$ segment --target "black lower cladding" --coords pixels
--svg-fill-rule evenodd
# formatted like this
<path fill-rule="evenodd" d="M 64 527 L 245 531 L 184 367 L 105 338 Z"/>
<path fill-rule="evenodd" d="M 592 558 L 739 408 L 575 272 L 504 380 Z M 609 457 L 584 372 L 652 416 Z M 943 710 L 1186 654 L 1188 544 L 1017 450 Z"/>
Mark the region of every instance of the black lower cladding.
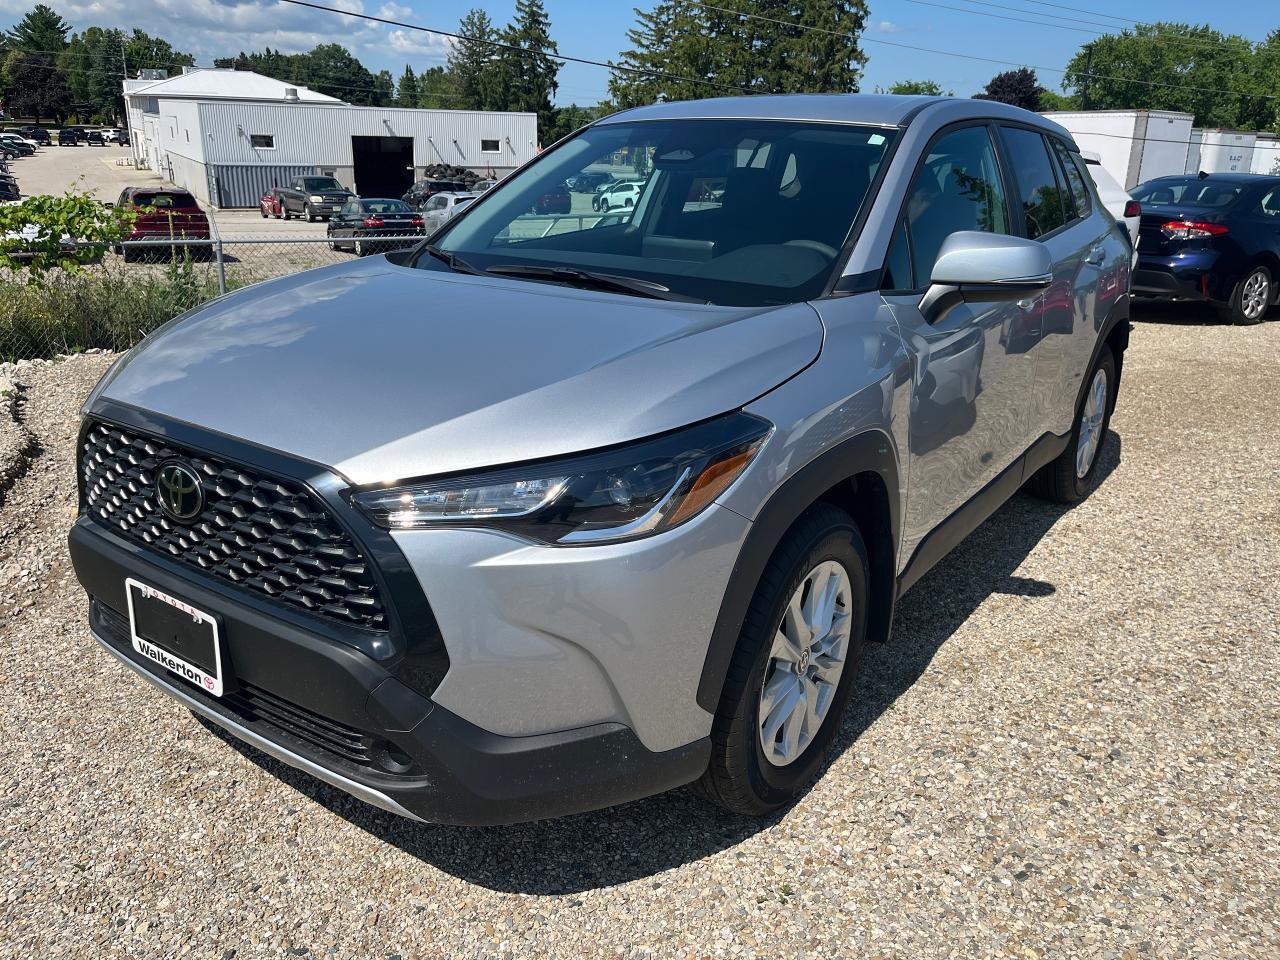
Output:
<path fill-rule="evenodd" d="M 266 600 L 213 579 L 201 582 L 188 568 L 128 540 L 84 516 L 72 528 L 69 545 L 77 576 L 93 600 L 91 622 L 95 635 L 121 658 L 198 703 L 232 732 L 244 728 L 298 756 L 383 795 L 425 821 L 462 824 L 497 824 L 527 821 L 595 809 L 665 791 L 696 779 L 706 767 L 710 746 L 706 738 L 667 752 L 649 752 L 629 728 L 613 723 L 531 737 L 502 737 L 478 728 L 419 694 L 396 677 L 396 659 L 382 660 L 316 632 L 321 621 L 298 614 L 286 618 Z M 226 694 L 218 699 L 134 651 L 129 634 L 124 579 L 135 578 L 219 619 Z"/>

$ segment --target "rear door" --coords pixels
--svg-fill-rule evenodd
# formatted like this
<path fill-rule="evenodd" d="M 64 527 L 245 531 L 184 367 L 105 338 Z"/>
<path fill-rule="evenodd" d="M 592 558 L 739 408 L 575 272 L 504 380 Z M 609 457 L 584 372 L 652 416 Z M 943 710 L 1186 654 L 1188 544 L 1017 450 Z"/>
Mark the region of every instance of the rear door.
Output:
<path fill-rule="evenodd" d="M 916 357 L 909 431 L 909 493 L 903 524 L 903 557 L 910 557 L 922 539 L 1013 464 L 1027 447 L 1027 410 L 1034 370 L 1026 339 L 1038 335 L 1038 297 L 1019 303 L 961 304 L 935 323 L 928 323 L 918 307 L 941 246 L 950 233 L 975 230 L 1003 234 L 1014 233 L 1001 160 L 990 125 L 980 121 L 946 129 L 933 139 L 917 166 L 891 249 L 881 296 L 893 310 L 903 337 Z"/>

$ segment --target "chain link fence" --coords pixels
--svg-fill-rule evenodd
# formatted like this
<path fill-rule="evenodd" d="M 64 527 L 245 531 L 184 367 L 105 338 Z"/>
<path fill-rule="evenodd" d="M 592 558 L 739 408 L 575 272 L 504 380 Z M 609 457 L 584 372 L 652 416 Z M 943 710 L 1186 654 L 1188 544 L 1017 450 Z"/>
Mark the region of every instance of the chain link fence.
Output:
<path fill-rule="evenodd" d="M 0 362 L 49 357 L 96 348 L 124 350 L 172 318 L 217 296 L 256 282 L 330 264 L 348 262 L 356 256 L 408 249 L 422 240 L 421 233 L 363 238 L 252 236 L 206 239 L 134 241 L 108 247 L 88 247 L 88 262 L 77 272 L 54 270 L 35 281 L 22 270 L 0 271 Z"/>

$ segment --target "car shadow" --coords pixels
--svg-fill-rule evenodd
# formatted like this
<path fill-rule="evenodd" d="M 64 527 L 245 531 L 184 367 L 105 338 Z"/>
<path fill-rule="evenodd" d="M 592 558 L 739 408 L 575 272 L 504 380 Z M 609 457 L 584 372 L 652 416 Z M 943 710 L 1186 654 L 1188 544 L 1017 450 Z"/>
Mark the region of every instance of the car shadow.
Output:
<path fill-rule="evenodd" d="M 1157 323 L 1184 326 L 1226 326 L 1230 325 L 1211 304 L 1194 301 L 1167 301 L 1135 299 L 1132 304 L 1130 319 L 1136 323 Z"/>
<path fill-rule="evenodd" d="M 711 856 L 775 825 L 787 811 L 763 819 L 731 815 L 683 789 L 604 810 L 545 821 L 501 827 L 457 827 L 413 822 L 373 808 L 248 746 L 210 723 L 201 721 L 209 730 L 258 766 L 369 834 L 446 873 L 496 891 L 543 895 L 568 895 L 652 877 L 683 864 Z M 891 642 L 868 650 L 849 706 L 823 772 L 921 677 L 939 650 L 988 596 L 1001 593 L 1033 598 L 1054 595 L 1055 585 L 1016 574 L 1017 568 L 1068 508 L 1018 494 L 921 579 L 899 603 Z M 1112 432 L 1101 451 L 1100 480 L 1114 471 L 1121 461 L 1121 439 Z"/>

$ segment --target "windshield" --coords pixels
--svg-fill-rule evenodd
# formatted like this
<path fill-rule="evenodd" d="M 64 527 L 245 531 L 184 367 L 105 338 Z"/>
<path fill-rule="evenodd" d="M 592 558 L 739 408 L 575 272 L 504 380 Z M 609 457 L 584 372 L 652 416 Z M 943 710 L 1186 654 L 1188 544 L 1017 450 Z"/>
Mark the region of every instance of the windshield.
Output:
<path fill-rule="evenodd" d="M 310 191 L 340 191 L 345 190 L 335 178 L 321 177 L 303 178 L 303 189 Z"/>
<path fill-rule="evenodd" d="M 635 278 L 694 299 L 729 305 L 762 305 L 795 302 L 821 296 L 893 134 L 889 131 L 843 124 L 747 120 L 679 120 L 604 124 L 590 128 L 505 181 L 438 240 L 438 247 L 481 271 L 497 266 L 553 266 Z M 608 175 L 611 187 L 602 194 L 564 193 L 564 182 L 584 173 Z M 416 265 L 424 269 L 447 269 L 438 257 L 417 257 Z"/>
<path fill-rule="evenodd" d="M 1131 196 L 1145 205 L 1155 206 L 1166 205 L 1189 205 L 1213 207 L 1224 207 L 1230 204 L 1240 195 L 1244 188 L 1244 184 L 1189 177 L 1183 179 L 1167 178 L 1141 185 L 1134 189 Z"/>

